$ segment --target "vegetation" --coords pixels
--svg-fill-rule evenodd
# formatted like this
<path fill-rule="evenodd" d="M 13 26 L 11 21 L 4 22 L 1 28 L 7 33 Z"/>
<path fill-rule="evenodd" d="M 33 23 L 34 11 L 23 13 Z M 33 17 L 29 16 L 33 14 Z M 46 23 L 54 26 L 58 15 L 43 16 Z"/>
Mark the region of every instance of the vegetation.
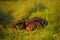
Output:
<path fill-rule="evenodd" d="M 3 25 L 4 28 L 8 27 L 5 25 L 7 25 L 11 24 L 13 19 L 11 15 L 12 11 L 6 13 L 2 10 L 0 8 L 0 24 Z"/>
<path fill-rule="evenodd" d="M 37 1 L 34 1 L 34 0 L 26 0 L 24 1 L 24 0 L 18 0 L 18 1 L 5 1 L 4 3 L 3 1 L 0 1 L 0 40 L 60 40 L 60 19 L 59 18 L 60 18 L 60 14 L 59 13 L 60 13 L 60 0 L 37 0 Z M 24 20 L 29 18 L 32 18 L 37 16 L 37 17 L 41 17 L 45 19 L 48 21 L 48 25 L 47 26 L 45 26 L 45 28 L 42 29 L 37 29 L 33 31 L 28 32 L 28 31 L 25 30 L 20 30 L 18 29 L 17 30 L 15 28 L 10 28 L 11 26 L 8 25 L 12 24 L 12 21 L 14 23 L 14 22 L 17 22 L 18 20 Z M 7 27 L 6 30 L 4 30 L 4 27 Z M 38 3 L 36 4 L 36 3 Z M 3 27 L 3 26 L 5 26 Z M 13 12 L 12 11 L 13 11 Z"/>

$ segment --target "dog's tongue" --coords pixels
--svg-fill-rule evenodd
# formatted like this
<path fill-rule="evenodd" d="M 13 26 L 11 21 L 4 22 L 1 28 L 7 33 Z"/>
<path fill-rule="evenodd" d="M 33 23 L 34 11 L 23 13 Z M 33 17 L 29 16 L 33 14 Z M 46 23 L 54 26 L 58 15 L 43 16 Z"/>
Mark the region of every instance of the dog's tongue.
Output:
<path fill-rule="evenodd" d="M 27 26 L 26 29 L 28 31 L 32 30 L 31 29 L 31 26 Z"/>
<path fill-rule="evenodd" d="M 29 31 L 32 29 L 30 27 L 26 27 L 26 30 Z"/>

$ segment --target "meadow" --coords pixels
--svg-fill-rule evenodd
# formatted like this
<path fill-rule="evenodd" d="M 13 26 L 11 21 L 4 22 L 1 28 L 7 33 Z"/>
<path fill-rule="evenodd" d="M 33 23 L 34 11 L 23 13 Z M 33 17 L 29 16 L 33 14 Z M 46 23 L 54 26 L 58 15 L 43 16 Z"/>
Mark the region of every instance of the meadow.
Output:
<path fill-rule="evenodd" d="M 60 11 L 60 0 L 19 0 L 15 1 L 14 0 L 10 1 L 0 1 L 0 40 L 60 40 L 60 13 L 59 15 Z M 11 28 L 11 24 L 12 24 L 18 21 L 19 20 L 23 20 L 31 18 L 33 18 L 34 17 L 40 17 L 46 19 L 48 21 L 48 25 L 46 26 L 42 29 L 40 29 L 40 28 L 33 31 L 27 32 L 29 31 L 23 30 L 18 29 L 16 30 L 15 28 Z"/>

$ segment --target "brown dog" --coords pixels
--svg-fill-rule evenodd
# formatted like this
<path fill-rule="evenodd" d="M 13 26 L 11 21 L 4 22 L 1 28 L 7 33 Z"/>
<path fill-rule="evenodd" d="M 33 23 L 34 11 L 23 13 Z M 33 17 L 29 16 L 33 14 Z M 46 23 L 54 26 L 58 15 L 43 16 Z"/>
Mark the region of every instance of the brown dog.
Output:
<path fill-rule="evenodd" d="M 47 26 L 48 24 L 48 22 L 46 20 L 39 17 L 33 17 L 35 18 L 25 20 L 23 21 L 17 22 L 14 26 L 14 27 L 19 26 L 19 28 L 29 30 L 27 31 L 38 29 L 36 28 Z"/>

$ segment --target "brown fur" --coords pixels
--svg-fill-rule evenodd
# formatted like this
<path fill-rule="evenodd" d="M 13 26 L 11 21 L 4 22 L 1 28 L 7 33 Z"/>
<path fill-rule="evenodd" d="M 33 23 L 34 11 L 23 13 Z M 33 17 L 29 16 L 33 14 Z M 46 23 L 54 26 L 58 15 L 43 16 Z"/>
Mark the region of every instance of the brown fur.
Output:
<path fill-rule="evenodd" d="M 35 18 L 25 20 L 23 21 L 17 22 L 14 26 L 14 27 L 19 26 L 19 28 L 28 30 L 28 31 L 37 29 L 38 28 L 42 26 L 43 27 L 48 25 L 48 22 L 44 19 L 37 17 L 33 17 Z"/>

